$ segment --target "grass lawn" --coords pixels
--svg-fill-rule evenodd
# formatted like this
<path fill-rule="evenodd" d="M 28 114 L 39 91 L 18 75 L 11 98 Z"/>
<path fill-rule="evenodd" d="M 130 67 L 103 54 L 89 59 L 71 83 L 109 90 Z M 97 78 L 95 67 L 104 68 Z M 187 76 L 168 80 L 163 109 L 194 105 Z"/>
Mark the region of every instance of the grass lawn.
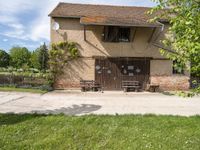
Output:
<path fill-rule="evenodd" d="M 38 89 L 28 89 L 22 88 L 8 87 L 0 87 L 0 91 L 4 91 L 15 92 L 26 92 L 35 93 L 39 93 L 43 94 L 47 92 L 47 91 L 42 90 Z"/>
<path fill-rule="evenodd" d="M 44 149 L 61 150 L 59 149 L 68 150 L 110 150 L 108 149 L 117 150 L 151 149 L 154 150 L 158 149 L 165 150 L 179 149 L 192 150 L 200 150 L 200 117 L 189 117 L 191 118 L 183 117 L 161 116 L 155 116 L 151 115 L 141 116 L 128 115 L 122 116 L 84 116 L 78 117 L 59 115 L 51 115 L 47 116 L 43 115 L 18 115 L 0 114 L 0 149 L 6 149 L 4 150 L 15 149 Z"/>

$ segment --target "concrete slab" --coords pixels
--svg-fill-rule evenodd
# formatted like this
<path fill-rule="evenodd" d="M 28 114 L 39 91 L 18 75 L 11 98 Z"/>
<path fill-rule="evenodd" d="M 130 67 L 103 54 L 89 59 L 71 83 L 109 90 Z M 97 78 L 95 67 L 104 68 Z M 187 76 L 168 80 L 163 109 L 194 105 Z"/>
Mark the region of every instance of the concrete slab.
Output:
<path fill-rule="evenodd" d="M 118 114 L 153 114 L 189 116 L 196 115 L 200 115 L 200 97 L 186 98 L 181 98 L 181 97 L 165 95 L 160 93 L 147 93 L 149 92 L 141 93 L 133 93 L 113 92 L 109 92 L 99 93 L 101 92 L 94 93 L 92 92 L 82 93 L 78 91 L 54 91 L 43 95 L 39 94 L 20 93 L 6 92 L 0 92 L 0 113 L 42 113 L 49 114 L 47 113 L 56 114 L 63 113 L 69 115 L 99 114 L 112 114 L 110 115 Z"/>

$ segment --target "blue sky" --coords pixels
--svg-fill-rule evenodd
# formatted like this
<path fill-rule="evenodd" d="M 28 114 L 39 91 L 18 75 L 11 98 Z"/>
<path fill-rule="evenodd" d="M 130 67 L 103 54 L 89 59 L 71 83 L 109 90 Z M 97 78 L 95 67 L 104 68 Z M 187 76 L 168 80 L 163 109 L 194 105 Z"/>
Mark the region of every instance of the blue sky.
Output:
<path fill-rule="evenodd" d="M 22 46 L 26 47 L 31 50 L 35 49 L 45 42 L 48 44 L 50 35 L 49 31 L 50 25 L 50 19 L 48 15 L 53 8 L 61 1 L 57 0 L 0 0 L 0 49 L 9 50 L 13 46 Z M 127 6 L 156 6 L 151 0 L 61 0 L 62 2 L 77 3 L 100 4 L 122 5 Z"/>

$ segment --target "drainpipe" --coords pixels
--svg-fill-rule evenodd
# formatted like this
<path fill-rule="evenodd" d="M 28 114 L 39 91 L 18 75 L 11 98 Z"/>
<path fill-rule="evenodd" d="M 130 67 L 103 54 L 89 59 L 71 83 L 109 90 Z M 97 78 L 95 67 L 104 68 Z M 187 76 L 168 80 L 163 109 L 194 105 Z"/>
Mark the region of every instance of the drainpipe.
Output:
<path fill-rule="evenodd" d="M 165 26 L 163 23 L 157 21 L 157 23 L 161 25 L 161 29 L 154 40 L 154 42 L 157 40 L 160 35 L 164 30 Z"/>
<path fill-rule="evenodd" d="M 84 41 L 86 41 L 86 28 L 84 24 Z"/>
<path fill-rule="evenodd" d="M 161 48 L 169 52 L 175 54 L 179 54 L 177 53 L 171 49 L 169 48 L 167 48 L 158 43 L 156 43 L 156 41 L 160 35 L 164 30 L 165 26 L 163 23 L 157 21 L 157 23 L 161 25 L 161 30 L 160 31 L 152 43 L 152 45 L 157 46 L 155 47 Z"/>

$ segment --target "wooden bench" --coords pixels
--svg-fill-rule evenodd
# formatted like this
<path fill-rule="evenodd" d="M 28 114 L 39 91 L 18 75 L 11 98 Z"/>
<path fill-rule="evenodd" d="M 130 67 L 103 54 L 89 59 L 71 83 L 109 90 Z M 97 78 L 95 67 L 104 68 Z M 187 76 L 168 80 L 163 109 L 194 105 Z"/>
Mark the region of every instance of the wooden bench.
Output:
<path fill-rule="evenodd" d="M 147 85 L 147 90 L 151 92 L 157 92 L 159 89 L 159 85 L 155 84 L 151 84 Z"/>
<path fill-rule="evenodd" d="M 102 89 L 100 84 L 99 83 L 95 83 L 97 82 L 93 80 L 81 80 L 80 83 L 81 91 L 83 92 L 88 91 L 92 91 L 90 90 L 95 91 L 101 91 Z"/>
<path fill-rule="evenodd" d="M 124 90 L 124 92 L 128 92 L 129 90 L 133 89 L 138 92 L 140 88 L 140 84 L 139 81 L 122 81 L 122 87 Z"/>

